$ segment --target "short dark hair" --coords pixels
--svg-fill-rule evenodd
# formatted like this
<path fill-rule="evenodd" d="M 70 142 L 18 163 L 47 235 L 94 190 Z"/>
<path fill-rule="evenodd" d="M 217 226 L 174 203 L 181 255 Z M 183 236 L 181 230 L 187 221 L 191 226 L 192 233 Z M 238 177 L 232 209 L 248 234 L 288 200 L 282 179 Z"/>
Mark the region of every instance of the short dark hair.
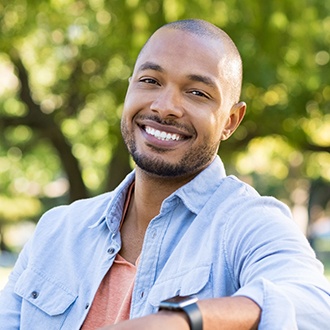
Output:
<path fill-rule="evenodd" d="M 224 75 L 225 82 L 229 88 L 230 91 L 228 96 L 233 104 L 239 102 L 241 92 L 242 78 L 242 60 L 239 52 L 235 44 L 226 32 L 210 22 L 200 19 L 185 19 L 168 23 L 160 27 L 156 32 L 161 29 L 174 29 L 194 34 L 202 38 L 204 37 L 222 41 L 223 49 L 229 54 L 225 58 L 226 63 L 225 68 L 227 74 Z M 140 53 L 140 55 L 150 39 L 153 35 L 147 40 Z"/>
<path fill-rule="evenodd" d="M 183 20 L 180 20 L 172 22 L 169 23 L 161 27 L 167 27 L 184 31 L 190 32 L 197 35 L 201 36 L 205 36 L 213 38 L 218 39 L 219 37 L 228 39 L 232 42 L 228 35 L 222 30 L 210 22 L 199 19 L 187 19 Z"/>

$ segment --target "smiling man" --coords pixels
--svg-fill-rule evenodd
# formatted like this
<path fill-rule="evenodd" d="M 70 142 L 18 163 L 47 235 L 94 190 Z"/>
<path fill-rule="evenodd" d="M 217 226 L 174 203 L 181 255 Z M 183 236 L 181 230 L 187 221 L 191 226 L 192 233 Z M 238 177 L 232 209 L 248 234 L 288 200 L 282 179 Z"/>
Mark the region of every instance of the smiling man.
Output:
<path fill-rule="evenodd" d="M 330 286 L 323 274 L 322 264 L 317 260 L 307 241 L 293 221 L 287 207 L 272 197 L 262 197 L 252 187 L 232 176 L 227 176 L 218 154 L 220 143 L 230 137 L 244 117 L 246 106 L 240 99 L 242 68 L 240 56 L 234 44 L 227 34 L 210 23 L 200 20 L 184 20 L 165 25 L 154 33 L 140 52 L 128 88 L 122 116 L 122 136 L 137 166 L 114 191 L 48 211 L 39 222 L 35 234 L 24 248 L 5 288 L 0 297 L 0 329 L 96 329 L 104 326 L 108 329 L 162 330 L 257 329 L 327 329 L 330 316 Z"/>
<path fill-rule="evenodd" d="M 241 60 L 236 48 L 228 37 L 220 30 L 212 26 L 203 32 L 199 27 L 190 27 L 192 31 L 181 29 L 185 24 L 179 24 L 173 24 L 156 32 L 147 43 L 143 49 L 136 63 L 127 94 L 122 122 L 122 130 L 125 141 L 138 167 L 149 173 L 162 177 L 186 177 L 191 178 L 208 165 L 215 157 L 221 140 L 229 137 L 238 125 L 244 115 L 245 103 L 238 103 L 240 93 L 241 75 Z M 189 24 L 185 23 L 187 29 Z"/>

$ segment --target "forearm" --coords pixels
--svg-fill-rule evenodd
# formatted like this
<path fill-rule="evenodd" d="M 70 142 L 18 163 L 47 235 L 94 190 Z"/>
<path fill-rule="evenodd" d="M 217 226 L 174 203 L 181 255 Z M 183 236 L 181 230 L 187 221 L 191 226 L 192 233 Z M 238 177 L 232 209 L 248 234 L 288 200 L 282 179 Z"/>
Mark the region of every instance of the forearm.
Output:
<path fill-rule="evenodd" d="M 215 330 L 219 329 L 223 330 L 227 329 L 234 330 L 257 329 L 260 317 L 261 311 L 259 306 L 249 298 L 236 296 L 238 297 L 230 297 L 202 300 L 198 302 L 198 305 L 203 317 L 203 330 Z M 157 330 L 189 330 L 188 320 L 183 312 L 160 311 L 160 312 L 140 318 L 127 321 L 108 327 L 103 328 L 103 330 L 109 329 L 118 330 L 140 329 Z"/>
<path fill-rule="evenodd" d="M 145 330 L 145 329 L 152 330 L 169 330 L 167 329 L 176 330 L 189 330 L 188 321 L 183 312 L 172 312 L 164 310 L 156 313 L 139 318 L 121 322 L 117 324 L 103 327 L 103 328 L 99 330 Z"/>
<path fill-rule="evenodd" d="M 203 317 L 203 330 L 231 329 L 232 330 L 236 329 L 240 330 L 251 329 L 257 329 L 260 320 L 261 310 L 259 306 L 249 298 L 241 296 L 234 297 L 230 297 L 202 300 L 197 302 Z"/>

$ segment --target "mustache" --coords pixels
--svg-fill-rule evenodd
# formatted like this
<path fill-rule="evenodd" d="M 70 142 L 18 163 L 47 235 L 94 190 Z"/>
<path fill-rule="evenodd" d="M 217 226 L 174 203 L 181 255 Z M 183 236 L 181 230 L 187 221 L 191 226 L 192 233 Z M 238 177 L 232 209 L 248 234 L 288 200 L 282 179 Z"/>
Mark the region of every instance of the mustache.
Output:
<path fill-rule="evenodd" d="M 136 119 L 143 120 L 148 120 L 153 121 L 159 124 L 166 126 L 170 126 L 178 128 L 186 131 L 192 135 L 195 134 L 195 129 L 194 129 L 190 126 L 179 123 L 176 119 L 172 119 L 168 118 L 167 119 L 163 119 L 156 115 L 138 115 L 137 117 L 136 115 Z"/>

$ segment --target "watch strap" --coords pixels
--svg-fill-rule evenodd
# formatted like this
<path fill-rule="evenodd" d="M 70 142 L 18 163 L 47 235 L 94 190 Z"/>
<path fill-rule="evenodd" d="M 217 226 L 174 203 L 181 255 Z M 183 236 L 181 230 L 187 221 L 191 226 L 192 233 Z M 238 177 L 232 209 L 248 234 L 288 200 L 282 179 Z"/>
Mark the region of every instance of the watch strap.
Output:
<path fill-rule="evenodd" d="M 182 308 L 182 312 L 183 310 L 186 314 L 187 315 L 190 328 L 190 330 L 202 330 L 203 328 L 202 315 L 198 307 L 197 303 L 193 303 Z"/>

